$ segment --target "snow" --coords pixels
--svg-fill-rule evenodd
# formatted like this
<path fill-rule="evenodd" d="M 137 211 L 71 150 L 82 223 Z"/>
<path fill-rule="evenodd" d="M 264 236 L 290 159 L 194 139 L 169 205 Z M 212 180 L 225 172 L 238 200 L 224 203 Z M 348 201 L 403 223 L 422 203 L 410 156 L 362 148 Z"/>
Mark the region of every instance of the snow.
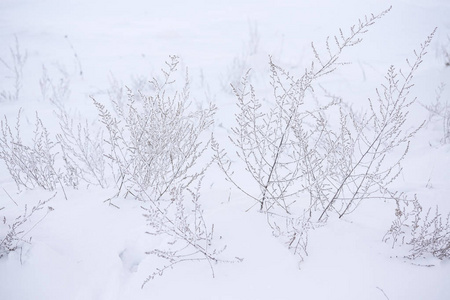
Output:
<path fill-rule="evenodd" d="M 413 59 L 413 53 L 434 29 L 438 29 L 422 65 L 415 77 L 413 93 L 419 100 L 410 108 L 411 128 L 428 118 L 428 112 L 419 104 L 430 105 L 435 99 L 435 90 L 442 81 L 447 84 L 441 99 L 450 98 L 450 68 L 443 63 L 442 47 L 450 48 L 450 2 L 442 0 L 364 1 L 348 0 L 268 1 L 179 1 L 131 0 L 127 1 L 49 0 L 2 0 L 0 4 L 0 57 L 9 64 L 16 36 L 21 50 L 28 53 L 19 101 L 0 101 L 0 117 L 13 122 L 19 109 L 23 110 L 23 140 L 31 137 L 37 111 L 53 135 L 59 127 L 51 101 L 42 99 L 39 82 L 44 65 L 53 83 L 68 80 L 71 92 L 63 104 L 74 114 L 94 120 L 98 114 L 89 96 L 103 103 L 108 103 L 108 90 L 113 79 L 132 88 L 140 78 L 146 81 L 158 75 L 169 55 L 178 54 L 181 60 L 180 74 L 188 66 L 193 98 L 198 105 L 210 99 L 218 106 L 214 128 L 215 137 L 225 146 L 234 120 L 236 99 L 230 91 L 229 82 L 240 78 L 247 69 L 252 69 L 251 79 L 259 95 L 269 102 L 268 54 L 279 64 L 299 76 L 312 58 L 311 41 L 322 51 L 326 37 L 337 34 L 371 13 L 378 13 L 392 5 L 392 11 L 370 28 L 362 43 L 344 53 L 343 60 L 352 62 L 322 80 L 323 85 L 356 107 L 367 108 L 366 98 L 373 97 L 389 66 L 406 67 L 405 58 Z M 158 261 L 146 252 L 166 241 L 148 234 L 141 203 L 123 195 L 113 200 L 113 206 L 104 201 L 117 192 L 114 188 L 102 189 L 92 186 L 75 190 L 66 188 L 67 201 L 62 190 L 26 223 L 30 243 L 0 259 L 0 299 L 259 299 L 411 299 L 450 299 L 450 261 L 431 258 L 414 261 L 404 258 L 404 247 L 391 249 L 391 244 L 381 242 L 394 217 L 395 203 L 370 199 L 362 203 L 357 211 L 342 219 L 332 220 L 310 232 L 308 254 L 301 263 L 272 232 L 263 214 L 251 207 L 255 202 L 233 187 L 216 166 L 211 166 L 203 183 L 200 199 L 207 224 L 213 224 L 219 246 L 227 246 L 222 256 L 227 262 L 214 265 L 214 279 L 207 262 L 188 262 L 177 265 L 141 288 L 143 282 L 158 266 Z M 395 189 L 417 196 L 425 208 L 437 206 L 444 215 L 450 212 L 450 144 L 440 144 L 442 125 L 436 120 L 426 125 L 413 139 L 402 174 L 394 184 Z M 0 209 L 0 216 L 11 220 L 23 212 L 26 203 L 29 209 L 39 201 L 51 198 L 54 193 L 39 189 L 18 191 L 4 164 L 0 160 Z M 0 90 L 12 91 L 13 81 L 10 70 L 0 63 Z"/>

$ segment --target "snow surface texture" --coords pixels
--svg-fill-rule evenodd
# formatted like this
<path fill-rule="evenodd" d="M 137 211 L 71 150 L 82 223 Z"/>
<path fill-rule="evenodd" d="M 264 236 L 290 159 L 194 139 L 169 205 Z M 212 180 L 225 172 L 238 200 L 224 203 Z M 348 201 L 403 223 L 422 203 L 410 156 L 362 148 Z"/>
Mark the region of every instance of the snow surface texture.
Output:
<path fill-rule="evenodd" d="M 413 129 L 429 118 L 430 112 L 423 106 L 432 106 L 441 83 L 448 84 L 440 92 L 442 104 L 450 98 L 450 59 L 450 3 L 444 0 L 362 1 L 349 0 L 273 1 L 172 1 L 2 0 L 0 4 L 0 91 L 4 92 L 0 105 L 0 118 L 6 116 L 13 129 L 18 111 L 22 109 L 22 140 L 27 141 L 32 139 L 37 111 L 53 140 L 60 127 L 57 107 L 49 100 L 58 96 L 67 110 L 79 120 L 90 119 L 93 128 L 99 125 L 97 111 L 90 97 L 107 105 L 111 96 L 129 89 L 151 92 L 147 81 L 162 76 L 160 70 L 171 54 L 179 56 L 179 79 L 189 68 L 192 108 L 203 107 L 210 101 L 218 107 L 212 132 L 225 149 L 230 145 L 227 137 L 235 125 L 236 101 L 229 84 L 236 84 L 248 69 L 252 69 L 250 79 L 261 98 L 269 102 L 272 94 L 268 69 L 268 56 L 295 76 L 301 76 L 312 60 L 311 41 L 322 51 L 327 36 L 339 35 L 339 28 L 346 30 L 366 15 L 378 13 L 393 5 L 392 10 L 368 30 L 362 43 L 348 49 L 340 60 L 352 63 L 340 67 L 320 82 L 330 93 L 359 109 L 368 110 L 366 99 L 376 97 L 375 89 L 381 84 L 390 65 L 406 68 L 406 61 L 434 29 L 438 28 L 422 64 L 415 74 L 411 96 L 419 99 L 409 108 L 408 125 Z M 123 193 L 109 202 L 103 202 L 118 192 L 112 184 L 104 187 L 80 185 L 79 189 L 55 187 L 56 194 L 40 188 L 18 190 L 4 163 L 0 160 L 0 217 L 6 221 L 1 225 L 0 240 L 4 237 L 12 220 L 35 207 L 39 201 L 50 199 L 23 224 L 19 248 L 0 258 L 0 299 L 338 299 L 450 299 L 450 262 L 429 256 L 415 260 L 407 259 L 407 246 L 393 248 L 382 240 L 395 218 L 395 202 L 378 199 L 363 201 L 355 212 L 340 219 L 332 218 L 324 225 L 309 232 L 308 254 L 301 263 L 273 233 L 266 221 L 255 202 L 224 179 L 224 175 L 214 164 L 207 172 L 200 191 L 200 201 L 208 227 L 213 224 L 218 247 L 228 246 L 219 257 L 232 262 L 213 264 L 214 278 L 207 262 L 188 262 L 179 264 L 141 286 L 160 263 L 147 253 L 166 241 L 150 234 L 142 203 Z M 437 206 L 444 217 L 450 210 L 450 142 L 445 140 L 442 119 L 435 115 L 411 140 L 409 152 L 403 162 L 403 172 L 392 185 L 395 190 L 417 197 L 425 210 Z M 14 54 L 27 52 L 20 79 L 20 92 L 16 98 L 14 67 Z"/>

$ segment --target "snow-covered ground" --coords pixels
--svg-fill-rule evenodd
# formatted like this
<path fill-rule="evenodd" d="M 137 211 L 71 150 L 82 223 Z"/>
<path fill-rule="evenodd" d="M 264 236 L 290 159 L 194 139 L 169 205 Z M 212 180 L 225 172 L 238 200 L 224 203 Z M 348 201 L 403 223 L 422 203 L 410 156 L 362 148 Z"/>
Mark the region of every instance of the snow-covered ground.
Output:
<path fill-rule="evenodd" d="M 108 106 L 109 96 L 114 89 L 127 86 L 134 90 L 145 90 L 149 79 L 162 76 L 160 70 L 172 54 L 180 57 L 179 78 L 188 67 L 193 107 L 210 101 L 218 107 L 213 128 L 215 137 L 228 152 L 235 152 L 227 137 L 235 123 L 236 99 L 230 88 L 249 68 L 257 94 L 266 101 L 270 101 L 271 93 L 268 62 L 270 54 L 275 63 L 290 71 L 293 76 L 301 76 L 313 57 L 311 42 L 324 52 L 326 36 L 339 35 L 339 27 L 346 31 L 366 15 L 377 14 L 393 5 L 392 10 L 369 29 L 362 42 L 343 53 L 342 61 L 350 61 L 319 82 L 331 93 L 360 109 L 367 109 L 367 98 L 374 98 L 390 65 L 407 69 L 406 59 L 414 59 L 414 53 L 437 26 L 437 31 L 420 68 L 415 74 L 411 96 L 418 99 L 409 109 L 408 128 L 417 127 L 430 116 L 424 107 L 436 101 L 436 91 L 442 82 L 447 85 L 441 94 L 441 102 L 450 101 L 450 67 L 446 65 L 445 49 L 450 53 L 450 3 L 445 0 L 360 1 L 352 0 L 271 1 L 267 0 L 228 1 L 132 0 L 127 1 L 85 0 L 1 0 L 0 8 L 0 92 L 15 96 L 14 58 L 19 53 L 27 53 L 18 100 L 0 99 L 0 117 L 14 127 L 17 112 L 22 109 L 21 133 L 24 143 L 33 137 L 36 111 L 54 139 L 59 130 L 59 122 L 50 99 L 56 95 L 51 85 L 66 93 L 59 94 L 64 106 L 77 119 L 97 120 L 97 111 L 90 97 Z M 263 213 L 252 207 L 255 202 L 230 184 L 215 164 L 208 170 L 199 195 L 206 223 L 213 224 L 218 247 L 227 246 L 220 258 L 230 261 L 214 264 L 214 279 L 208 262 L 183 262 L 140 287 L 158 265 L 152 255 L 145 254 L 165 242 L 147 233 L 148 225 L 143 215 L 142 203 L 122 194 L 113 200 L 114 206 L 104 202 L 118 191 L 111 185 L 104 189 L 92 186 L 75 189 L 56 187 L 56 193 L 38 188 L 18 190 L 4 163 L 0 161 L 0 241 L 4 237 L 14 219 L 42 201 L 52 198 L 21 227 L 20 237 L 29 242 L 19 243 L 19 248 L 0 258 L 0 299 L 295 299 L 443 299 L 450 299 L 450 261 L 429 257 L 417 260 L 406 259 L 407 246 L 393 248 L 381 240 L 395 218 L 395 203 L 378 199 L 363 201 L 357 211 L 340 219 L 330 218 L 327 224 L 309 232 L 308 256 L 301 263 L 272 232 Z M 403 172 L 392 185 L 396 190 L 417 196 L 425 210 L 437 205 L 444 216 L 450 212 L 450 142 L 441 143 L 444 133 L 441 120 L 435 117 L 412 138 L 409 152 L 403 163 Z"/>

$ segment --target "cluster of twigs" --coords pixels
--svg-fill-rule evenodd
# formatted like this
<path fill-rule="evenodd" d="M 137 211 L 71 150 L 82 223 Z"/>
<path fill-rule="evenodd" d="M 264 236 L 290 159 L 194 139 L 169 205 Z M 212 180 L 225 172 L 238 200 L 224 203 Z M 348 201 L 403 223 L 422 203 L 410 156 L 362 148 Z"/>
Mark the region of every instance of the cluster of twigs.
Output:
<path fill-rule="evenodd" d="M 257 203 L 261 211 L 267 214 L 269 223 L 276 235 L 284 239 L 288 247 L 303 258 L 307 253 L 307 231 L 318 223 L 324 223 L 331 215 L 340 218 L 355 211 L 363 199 L 397 199 L 396 192 L 388 189 L 402 171 L 401 164 L 408 151 L 410 140 L 423 124 L 412 130 L 405 129 L 408 118 L 408 109 L 416 100 L 409 95 L 414 74 L 420 65 L 433 36 L 434 31 L 426 40 L 411 62 L 407 60 L 408 68 L 407 72 L 390 67 L 385 77 L 385 82 L 377 92 L 376 100 L 369 99 L 369 111 L 363 115 L 356 114 L 337 97 L 327 97 L 324 103 L 317 103 L 308 98 L 318 99 L 315 87 L 319 78 L 333 72 L 341 63 L 339 59 L 344 49 L 355 45 L 361 41 L 361 37 L 374 22 L 386 14 L 387 10 L 379 14 L 367 17 L 351 28 L 348 36 L 341 30 L 339 35 L 334 37 L 334 46 L 327 38 L 326 45 L 327 53 L 324 57 L 312 45 L 315 58 L 310 67 L 298 79 L 270 59 L 269 63 L 274 102 L 272 106 L 264 105 L 257 96 L 254 87 L 249 83 L 248 75 L 244 77 L 239 87 L 232 86 L 238 101 L 237 125 L 232 129 L 231 142 L 235 146 L 238 158 L 244 164 L 244 170 L 260 191 L 256 192 L 250 187 L 241 185 L 234 175 L 236 170 L 225 150 L 220 149 L 219 143 L 214 142 L 215 158 L 227 179 Z"/>
<path fill-rule="evenodd" d="M 208 131 L 213 122 L 215 107 L 211 105 L 205 109 L 191 110 L 189 95 L 189 79 L 186 71 L 186 83 L 180 91 L 176 88 L 174 79 L 179 61 L 177 56 L 171 56 L 171 61 L 166 63 L 167 68 L 162 70 L 164 76 L 163 80 L 153 79 L 150 83 L 155 93 L 149 95 L 139 94 L 137 99 L 129 89 L 127 109 L 123 108 L 119 103 L 115 103 L 116 117 L 100 103 L 94 100 L 99 112 L 101 122 L 105 125 L 107 149 L 105 155 L 109 161 L 119 192 L 144 202 L 143 207 L 151 234 L 170 237 L 165 249 L 157 249 L 147 252 L 169 261 L 166 265 L 150 275 L 144 283 L 178 263 L 188 261 L 206 261 L 211 265 L 218 261 L 218 255 L 222 252 L 212 247 L 213 233 L 208 227 L 203 217 L 203 211 L 199 202 L 201 181 L 211 162 L 198 163 L 205 151 L 209 149 L 209 142 L 202 143 L 201 139 Z M 192 185 L 196 185 L 196 189 L 192 190 Z"/>
<path fill-rule="evenodd" d="M 416 259 L 430 255 L 439 259 L 445 259 L 450 258 L 450 213 L 443 217 L 437 205 L 433 214 L 431 207 L 425 212 L 416 197 L 412 201 L 397 201 L 396 217 L 388 231 L 383 238 L 383 242 L 392 242 L 392 248 L 405 245 L 408 247 L 408 253 L 405 257 L 411 259 Z"/>
<path fill-rule="evenodd" d="M 0 241 L 0 258 L 8 254 L 21 248 L 26 243 L 30 243 L 32 238 L 29 234 L 53 209 L 51 206 L 47 206 L 47 211 L 38 221 L 32 222 L 31 217 L 36 215 L 36 213 L 44 208 L 56 195 L 56 192 L 52 197 L 44 201 L 41 200 L 29 210 L 27 205 L 25 204 L 23 213 L 18 216 L 13 220 L 8 220 L 4 215 L 0 227 L 4 233 L 1 234 L 2 238 Z M 17 206 L 18 206 L 16 201 L 12 200 Z M 34 225 L 30 227 L 30 223 Z M 27 224 L 29 224 L 27 229 Z"/>

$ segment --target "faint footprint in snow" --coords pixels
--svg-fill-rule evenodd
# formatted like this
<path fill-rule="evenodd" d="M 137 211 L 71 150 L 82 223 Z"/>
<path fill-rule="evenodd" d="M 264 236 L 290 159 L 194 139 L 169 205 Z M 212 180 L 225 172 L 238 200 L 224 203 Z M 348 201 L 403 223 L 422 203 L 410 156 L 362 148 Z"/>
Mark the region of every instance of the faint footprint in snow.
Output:
<path fill-rule="evenodd" d="M 125 248 L 119 255 L 123 265 L 123 267 L 131 272 L 137 272 L 138 268 L 139 265 L 143 257 L 143 253 L 141 253 L 135 249 L 129 248 Z"/>

